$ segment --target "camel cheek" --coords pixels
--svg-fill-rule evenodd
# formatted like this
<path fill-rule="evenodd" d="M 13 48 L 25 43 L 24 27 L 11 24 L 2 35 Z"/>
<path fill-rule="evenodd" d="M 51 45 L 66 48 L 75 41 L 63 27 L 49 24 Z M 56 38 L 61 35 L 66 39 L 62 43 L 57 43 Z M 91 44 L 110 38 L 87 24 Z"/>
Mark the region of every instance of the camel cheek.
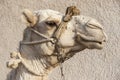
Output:
<path fill-rule="evenodd" d="M 75 34 L 71 31 L 66 31 L 63 33 L 62 34 L 59 41 L 62 46 L 65 47 L 70 46 L 74 46 L 75 43 L 74 38 Z"/>

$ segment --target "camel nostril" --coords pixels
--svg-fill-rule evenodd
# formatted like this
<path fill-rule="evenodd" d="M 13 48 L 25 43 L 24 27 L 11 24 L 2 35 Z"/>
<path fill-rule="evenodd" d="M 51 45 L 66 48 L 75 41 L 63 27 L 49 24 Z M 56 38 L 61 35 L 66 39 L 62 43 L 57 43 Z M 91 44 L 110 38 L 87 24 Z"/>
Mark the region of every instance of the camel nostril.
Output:
<path fill-rule="evenodd" d="M 104 42 L 106 42 L 105 38 L 103 41 Z"/>

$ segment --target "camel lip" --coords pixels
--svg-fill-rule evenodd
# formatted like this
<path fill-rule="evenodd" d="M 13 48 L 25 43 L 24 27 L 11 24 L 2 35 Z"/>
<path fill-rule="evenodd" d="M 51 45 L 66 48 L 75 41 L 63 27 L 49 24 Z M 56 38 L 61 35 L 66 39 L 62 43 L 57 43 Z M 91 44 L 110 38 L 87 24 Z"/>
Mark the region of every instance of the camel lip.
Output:
<path fill-rule="evenodd" d="M 94 43 L 93 41 L 92 46 L 89 46 L 86 48 L 91 49 L 99 49 L 99 50 L 103 49 L 103 45 L 104 47 L 103 43 L 95 42 Z M 88 43 L 89 43 L 89 42 L 88 41 Z"/>
<path fill-rule="evenodd" d="M 82 41 L 87 42 L 92 42 L 97 43 L 102 45 L 103 43 L 103 41 L 93 40 L 87 40 L 82 38 L 81 37 Z"/>
<path fill-rule="evenodd" d="M 101 49 L 99 50 L 103 49 L 103 43 L 95 43 L 97 44 L 97 48 L 95 49 Z"/>
<path fill-rule="evenodd" d="M 101 45 L 104 43 L 102 42 L 96 42 L 98 41 L 94 42 L 97 43 Z"/>

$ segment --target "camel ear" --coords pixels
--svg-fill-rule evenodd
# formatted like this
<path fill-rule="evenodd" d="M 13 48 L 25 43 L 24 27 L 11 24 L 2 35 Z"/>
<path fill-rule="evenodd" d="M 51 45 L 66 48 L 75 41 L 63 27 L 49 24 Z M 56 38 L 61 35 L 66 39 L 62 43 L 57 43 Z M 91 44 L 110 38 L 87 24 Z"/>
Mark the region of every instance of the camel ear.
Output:
<path fill-rule="evenodd" d="M 25 24 L 29 27 L 34 27 L 34 26 L 37 22 L 38 21 L 38 17 L 34 14 L 32 13 L 34 12 L 29 11 L 31 10 L 25 9 L 24 10 L 22 14 L 22 21 L 26 23 Z"/>

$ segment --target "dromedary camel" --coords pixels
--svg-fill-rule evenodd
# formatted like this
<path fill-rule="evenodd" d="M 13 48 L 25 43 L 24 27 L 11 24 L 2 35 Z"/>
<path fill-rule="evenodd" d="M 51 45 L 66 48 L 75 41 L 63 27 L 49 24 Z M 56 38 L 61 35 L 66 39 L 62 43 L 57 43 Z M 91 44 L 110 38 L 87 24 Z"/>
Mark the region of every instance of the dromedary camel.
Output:
<path fill-rule="evenodd" d="M 66 14 L 65 16 L 59 12 L 51 10 L 41 10 L 33 12 L 26 10 L 23 11 L 23 19 L 26 24 L 28 27 L 24 30 L 23 39 L 20 43 L 19 52 L 20 53 L 15 52 L 11 53 L 11 59 L 7 64 L 8 67 L 13 68 L 13 69 L 10 74 L 8 80 L 48 80 L 47 77 L 50 71 L 62 63 L 66 60 L 72 57 L 75 53 L 83 50 L 87 48 L 90 49 L 102 49 L 103 47 L 103 45 L 106 40 L 106 35 L 103 30 L 103 28 L 101 24 L 99 24 L 99 22 L 92 18 L 80 15 L 77 14 L 79 14 L 79 10 L 75 7 L 73 6 L 67 8 Z"/>

